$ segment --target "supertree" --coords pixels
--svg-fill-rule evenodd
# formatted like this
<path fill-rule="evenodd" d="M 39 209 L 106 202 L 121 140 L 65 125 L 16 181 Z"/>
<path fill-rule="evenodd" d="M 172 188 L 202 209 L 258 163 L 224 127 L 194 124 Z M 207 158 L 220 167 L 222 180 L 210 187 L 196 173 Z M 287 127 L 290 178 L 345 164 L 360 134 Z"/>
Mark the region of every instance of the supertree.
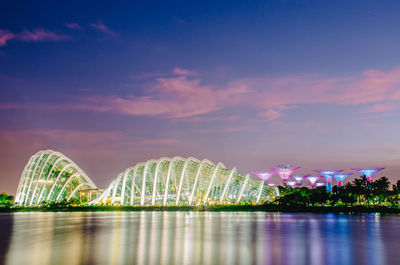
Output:
<path fill-rule="evenodd" d="M 311 187 L 315 187 L 315 185 L 317 181 L 320 177 L 319 176 L 307 175 L 306 177 L 309 181 L 311 185 Z"/>
<path fill-rule="evenodd" d="M 313 171 L 319 173 L 325 177 L 326 181 L 326 188 L 329 193 L 332 193 L 332 178 L 338 173 L 344 171 L 342 170 L 315 170 Z"/>
<path fill-rule="evenodd" d="M 275 175 L 275 172 L 253 172 L 251 173 L 257 176 L 257 177 L 261 179 L 266 183 L 268 182 L 273 175 Z"/>
<path fill-rule="evenodd" d="M 380 171 L 386 168 L 369 168 L 365 169 L 357 168 L 351 168 L 351 169 L 359 172 L 365 176 L 368 183 L 372 180 L 372 176 L 379 171 Z"/>
<path fill-rule="evenodd" d="M 292 188 L 297 184 L 297 182 L 293 180 L 288 180 L 286 183 Z"/>
<path fill-rule="evenodd" d="M 339 188 L 343 186 L 344 179 L 349 176 L 354 174 L 352 173 L 347 173 L 345 174 L 337 174 L 333 177 L 336 179 L 337 183 L 337 185 Z"/>
<path fill-rule="evenodd" d="M 302 184 L 303 176 L 299 175 L 297 175 L 293 177 L 300 186 Z"/>
<path fill-rule="evenodd" d="M 279 165 L 270 169 L 274 170 L 280 177 L 282 182 L 284 182 L 289 179 L 290 175 L 296 170 L 302 167 L 299 167 L 301 166 L 295 167 L 291 165 Z"/>

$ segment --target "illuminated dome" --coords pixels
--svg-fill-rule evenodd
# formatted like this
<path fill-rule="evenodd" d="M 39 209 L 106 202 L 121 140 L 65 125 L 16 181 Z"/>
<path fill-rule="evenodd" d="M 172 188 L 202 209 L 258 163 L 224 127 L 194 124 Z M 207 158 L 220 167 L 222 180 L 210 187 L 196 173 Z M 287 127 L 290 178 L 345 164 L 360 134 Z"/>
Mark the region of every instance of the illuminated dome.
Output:
<path fill-rule="evenodd" d="M 38 152 L 30 158 L 21 176 L 16 195 L 15 203 L 19 205 L 28 206 L 35 206 L 39 205 L 43 202 L 59 202 L 78 197 L 79 190 L 95 189 L 96 185 L 91 180 L 75 163 L 61 153 L 50 150 L 45 150 Z"/>
<path fill-rule="evenodd" d="M 93 200 L 90 204 L 135 205 L 195 205 L 216 204 L 220 203 L 229 204 L 237 204 L 242 202 L 257 203 L 272 199 L 276 194 L 276 188 L 272 188 L 265 185 L 263 180 L 255 180 L 251 178 L 249 174 L 244 176 L 236 172 L 235 167 L 231 170 L 227 169 L 222 163 L 214 164 L 206 159 L 201 161 L 192 157 L 186 158 L 178 157 L 168 158 L 164 157 L 157 160 L 149 160 L 144 163 L 139 163 L 132 167 L 128 168 L 114 179 L 108 187 L 97 199 Z"/>

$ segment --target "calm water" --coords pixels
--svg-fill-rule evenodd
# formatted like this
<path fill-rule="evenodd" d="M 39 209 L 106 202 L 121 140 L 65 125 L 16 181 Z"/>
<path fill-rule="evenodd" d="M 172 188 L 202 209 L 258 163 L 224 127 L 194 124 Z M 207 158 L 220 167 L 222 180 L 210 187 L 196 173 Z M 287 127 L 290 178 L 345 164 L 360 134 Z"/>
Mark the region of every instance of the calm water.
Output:
<path fill-rule="evenodd" d="M 326 214 L 295 214 L 232 212 L 131 212 L 41 213 L 28 213 L 0 214 L 0 264 L 69 264 L 255 264 L 400 264 L 400 216 L 361 215 L 357 216 Z"/>

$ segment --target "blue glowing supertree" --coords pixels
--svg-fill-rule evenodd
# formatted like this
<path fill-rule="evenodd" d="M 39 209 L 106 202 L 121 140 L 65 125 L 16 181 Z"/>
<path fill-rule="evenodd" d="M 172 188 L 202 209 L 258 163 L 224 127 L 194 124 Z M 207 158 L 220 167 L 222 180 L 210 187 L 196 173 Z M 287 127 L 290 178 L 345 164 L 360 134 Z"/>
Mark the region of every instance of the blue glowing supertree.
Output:
<path fill-rule="evenodd" d="M 313 171 L 319 173 L 325 177 L 326 181 L 326 188 L 329 193 L 332 193 L 332 178 L 338 173 L 344 171 L 342 170 L 315 170 Z"/>
<path fill-rule="evenodd" d="M 337 174 L 333 177 L 335 178 L 337 182 L 337 186 L 340 187 L 344 186 L 343 185 L 344 179 L 349 176 L 354 174 L 352 173 L 348 173 L 344 174 Z"/>
<path fill-rule="evenodd" d="M 351 168 L 351 169 L 359 172 L 365 176 L 368 183 L 372 180 L 372 176 L 377 172 L 382 170 L 386 168 L 369 168 L 365 169 L 357 168 Z"/>

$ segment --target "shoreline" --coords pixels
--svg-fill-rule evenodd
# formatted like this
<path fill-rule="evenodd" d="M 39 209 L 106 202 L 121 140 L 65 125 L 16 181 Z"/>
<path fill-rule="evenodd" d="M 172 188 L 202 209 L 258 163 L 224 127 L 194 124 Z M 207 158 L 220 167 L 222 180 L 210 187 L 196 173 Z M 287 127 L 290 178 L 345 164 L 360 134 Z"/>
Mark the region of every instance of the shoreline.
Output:
<path fill-rule="evenodd" d="M 372 213 L 393 214 L 400 214 L 400 208 L 381 206 L 293 206 L 271 205 L 213 205 L 211 206 L 80 206 L 58 207 L 24 207 L 0 208 L 0 213 L 25 212 L 85 212 L 108 211 L 180 211 L 184 212 L 195 211 L 224 212 L 241 212 L 245 211 L 249 212 L 253 211 L 272 212 L 297 213 L 331 213 L 354 214 L 368 214 Z"/>

